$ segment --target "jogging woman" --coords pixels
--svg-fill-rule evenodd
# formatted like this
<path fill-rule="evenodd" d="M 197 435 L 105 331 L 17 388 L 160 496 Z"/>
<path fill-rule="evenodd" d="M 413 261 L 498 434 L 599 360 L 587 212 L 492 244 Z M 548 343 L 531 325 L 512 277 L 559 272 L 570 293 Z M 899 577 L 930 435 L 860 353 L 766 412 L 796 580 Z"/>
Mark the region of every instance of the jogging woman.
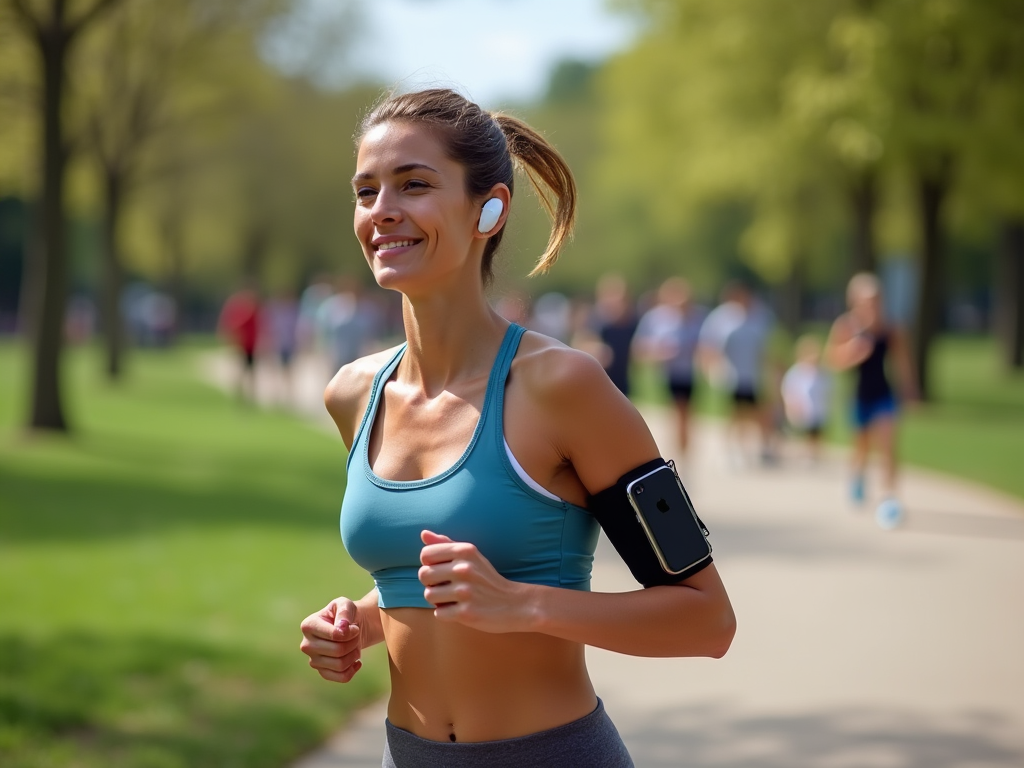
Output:
<path fill-rule="evenodd" d="M 837 319 L 831 330 L 826 349 L 826 359 L 837 370 L 853 369 L 857 374 L 852 416 L 855 430 L 853 452 L 853 473 L 850 489 L 851 500 L 856 504 L 863 504 L 866 497 L 865 472 L 872 441 L 883 456 L 882 500 L 876 509 L 876 520 L 882 528 L 896 528 L 902 521 L 904 513 L 896 495 L 898 466 L 896 447 L 896 429 L 899 407 L 897 392 L 889 378 L 895 372 L 901 400 L 914 401 L 917 397 L 907 341 L 901 328 L 886 322 L 882 307 L 881 285 L 877 277 L 869 273 L 859 273 L 850 280 L 847 290 L 848 312 Z"/>
<path fill-rule="evenodd" d="M 377 284 L 402 293 L 407 344 L 345 365 L 328 386 L 324 400 L 351 454 L 341 521 L 343 541 L 354 559 L 373 574 L 377 587 L 357 600 L 341 596 L 302 622 L 302 650 L 324 679 L 345 683 L 360 671 L 362 650 L 381 641 L 387 645 L 391 676 L 384 766 L 525 766 L 542 765 L 631 766 L 632 761 L 591 686 L 584 660 L 586 644 L 640 656 L 722 656 L 731 644 L 735 618 L 714 564 L 678 584 L 607 595 L 588 591 L 598 526 L 585 507 L 589 495 L 612 486 L 623 474 L 659 455 L 644 421 L 592 357 L 505 321 L 489 307 L 484 291 L 513 197 L 513 164 L 520 166 L 550 204 L 554 231 L 534 272 L 548 270 L 570 233 L 575 216 L 575 185 L 565 162 L 543 138 L 516 118 L 486 112 L 452 91 L 436 89 L 387 98 L 364 119 L 358 141 L 354 228 Z"/>

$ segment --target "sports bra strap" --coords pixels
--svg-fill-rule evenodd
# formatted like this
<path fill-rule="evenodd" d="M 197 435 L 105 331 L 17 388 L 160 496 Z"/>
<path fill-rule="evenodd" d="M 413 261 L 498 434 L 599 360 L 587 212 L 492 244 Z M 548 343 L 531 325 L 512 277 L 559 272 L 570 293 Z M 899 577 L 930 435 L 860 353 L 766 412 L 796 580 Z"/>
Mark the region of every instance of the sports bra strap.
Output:
<path fill-rule="evenodd" d="M 376 374 L 372 383 L 369 400 L 358 429 L 353 438 L 352 444 L 347 461 L 347 467 L 351 464 L 353 456 L 360 452 L 356 450 L 360 442 L 372 414 L 376 413 L 378 401 L 383 388 L 382 384 L 389 378 L 405 353 L 407 346 L 407 342 L 403 342 L 396 350 L 394 354 L 389 360 Z"/>
<path fill-rule="evenodd" d="M 493 423 L 498 442 L 498 448 L 504 451 L 502 415 L 505 383 L 522 336 L 526 329 L 512 322 L 507 330 L 489 377 L 481 421 L 485 423 L 489 420 Z M 354 437 L 347 463 L 350 467 L 353 456 L 360 452 L 355 449 L 362 439 L 370 439 L 365 435 L 371 416 L 377 413 L 377 402 L 381 396 L 384 384 L 390 377 L 406 352 L 407 342 L 399 346 L 388 362 L 378 371 L 373 380 L 369 400 L 358 429 Z"/>
<path fill-rule="evenodd" d="M 490 419 L 496 440 L 497 450 L 504 453 L 503 407 L 505 384 L 514 358 L 517 352 L 520 341 L 527 329 L 512 322 L 507 332 L 491 373 L 485 407 L 485 412 L 481 415 L 486 419 Z"/>

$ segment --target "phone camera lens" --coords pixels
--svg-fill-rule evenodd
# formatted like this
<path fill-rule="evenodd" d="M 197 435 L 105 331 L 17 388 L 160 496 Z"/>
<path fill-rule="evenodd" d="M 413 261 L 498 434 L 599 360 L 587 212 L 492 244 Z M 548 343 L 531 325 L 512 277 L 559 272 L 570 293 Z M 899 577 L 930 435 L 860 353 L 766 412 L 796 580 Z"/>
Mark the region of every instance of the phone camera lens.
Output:
<path fill-rule="evenodd" d="M 641 484 L 636 487 L 636 491 L 637 495 L 642 494 L 644 491 L 644 486 Z"/>

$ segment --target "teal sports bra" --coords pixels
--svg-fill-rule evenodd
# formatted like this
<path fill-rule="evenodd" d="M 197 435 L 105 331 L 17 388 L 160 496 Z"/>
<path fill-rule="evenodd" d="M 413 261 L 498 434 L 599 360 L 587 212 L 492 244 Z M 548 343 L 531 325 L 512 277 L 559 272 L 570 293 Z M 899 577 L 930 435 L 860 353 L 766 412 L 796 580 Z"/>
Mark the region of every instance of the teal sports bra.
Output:
<path fill-rule="evenodd" d="M 373 379 L 370 399 L 348 457 L 348 479 L 341 512 L 340 526 L 343 543 L 352 558 L 374 576 L 381 608 L 415 607 L 434 608 L 423 596 L 424 588 L 417 576 L 420 565 L 421 530 L 428 529 L 456 540 L 473 543 L 503 576 L 513 581 L 589 591 L 591 570 L 600 526 L 587 510 L 560 499 L 549 498 L 528 485 L 516 471 L 505 448 L 503 428 L 503 403 L 506 378 L 525 329 L 512 323 L 508 329 L 491 371 L 481 415 L 467 448 L 452 467 L 433 477 L 411 481 L 388 480 L 375 475 L 369 463 L 369 439 L 383 389 L 405 353 L 403 344 Z"/>

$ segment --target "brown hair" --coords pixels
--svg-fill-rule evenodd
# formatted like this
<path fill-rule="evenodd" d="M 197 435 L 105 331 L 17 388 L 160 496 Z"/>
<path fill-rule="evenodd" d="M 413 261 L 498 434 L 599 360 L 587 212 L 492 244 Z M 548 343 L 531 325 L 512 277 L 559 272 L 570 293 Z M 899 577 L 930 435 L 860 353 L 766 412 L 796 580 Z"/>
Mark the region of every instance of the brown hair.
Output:
<path fill-rule="evenodd" d="M 504 183 L 514 193 L 514 166 L 525 172 L 552 221 L 552 228 L 546 249 L 529 275 L 546 272 L 557 259 L 560 251 L 572 234 L 576 210 L 576 186 L 570 170 L 562 157 L 539 133 L 517 118 L 501 113 L 490 114 L 451 89 L 430 89 L 411 93 L 388 96 L 375 106 L 361 122 L 357 141 L 376 125 L 391 121 L 423 123 L 435 131 L 450 157 L 465 168 L 467 194 L 474 199 L 488 194 L 495 184 Z M 485 281 L 491 279 L 493 258 L 504 234 L 504 227 L 488 239 L 483 255 L 482 270 Z"/>

